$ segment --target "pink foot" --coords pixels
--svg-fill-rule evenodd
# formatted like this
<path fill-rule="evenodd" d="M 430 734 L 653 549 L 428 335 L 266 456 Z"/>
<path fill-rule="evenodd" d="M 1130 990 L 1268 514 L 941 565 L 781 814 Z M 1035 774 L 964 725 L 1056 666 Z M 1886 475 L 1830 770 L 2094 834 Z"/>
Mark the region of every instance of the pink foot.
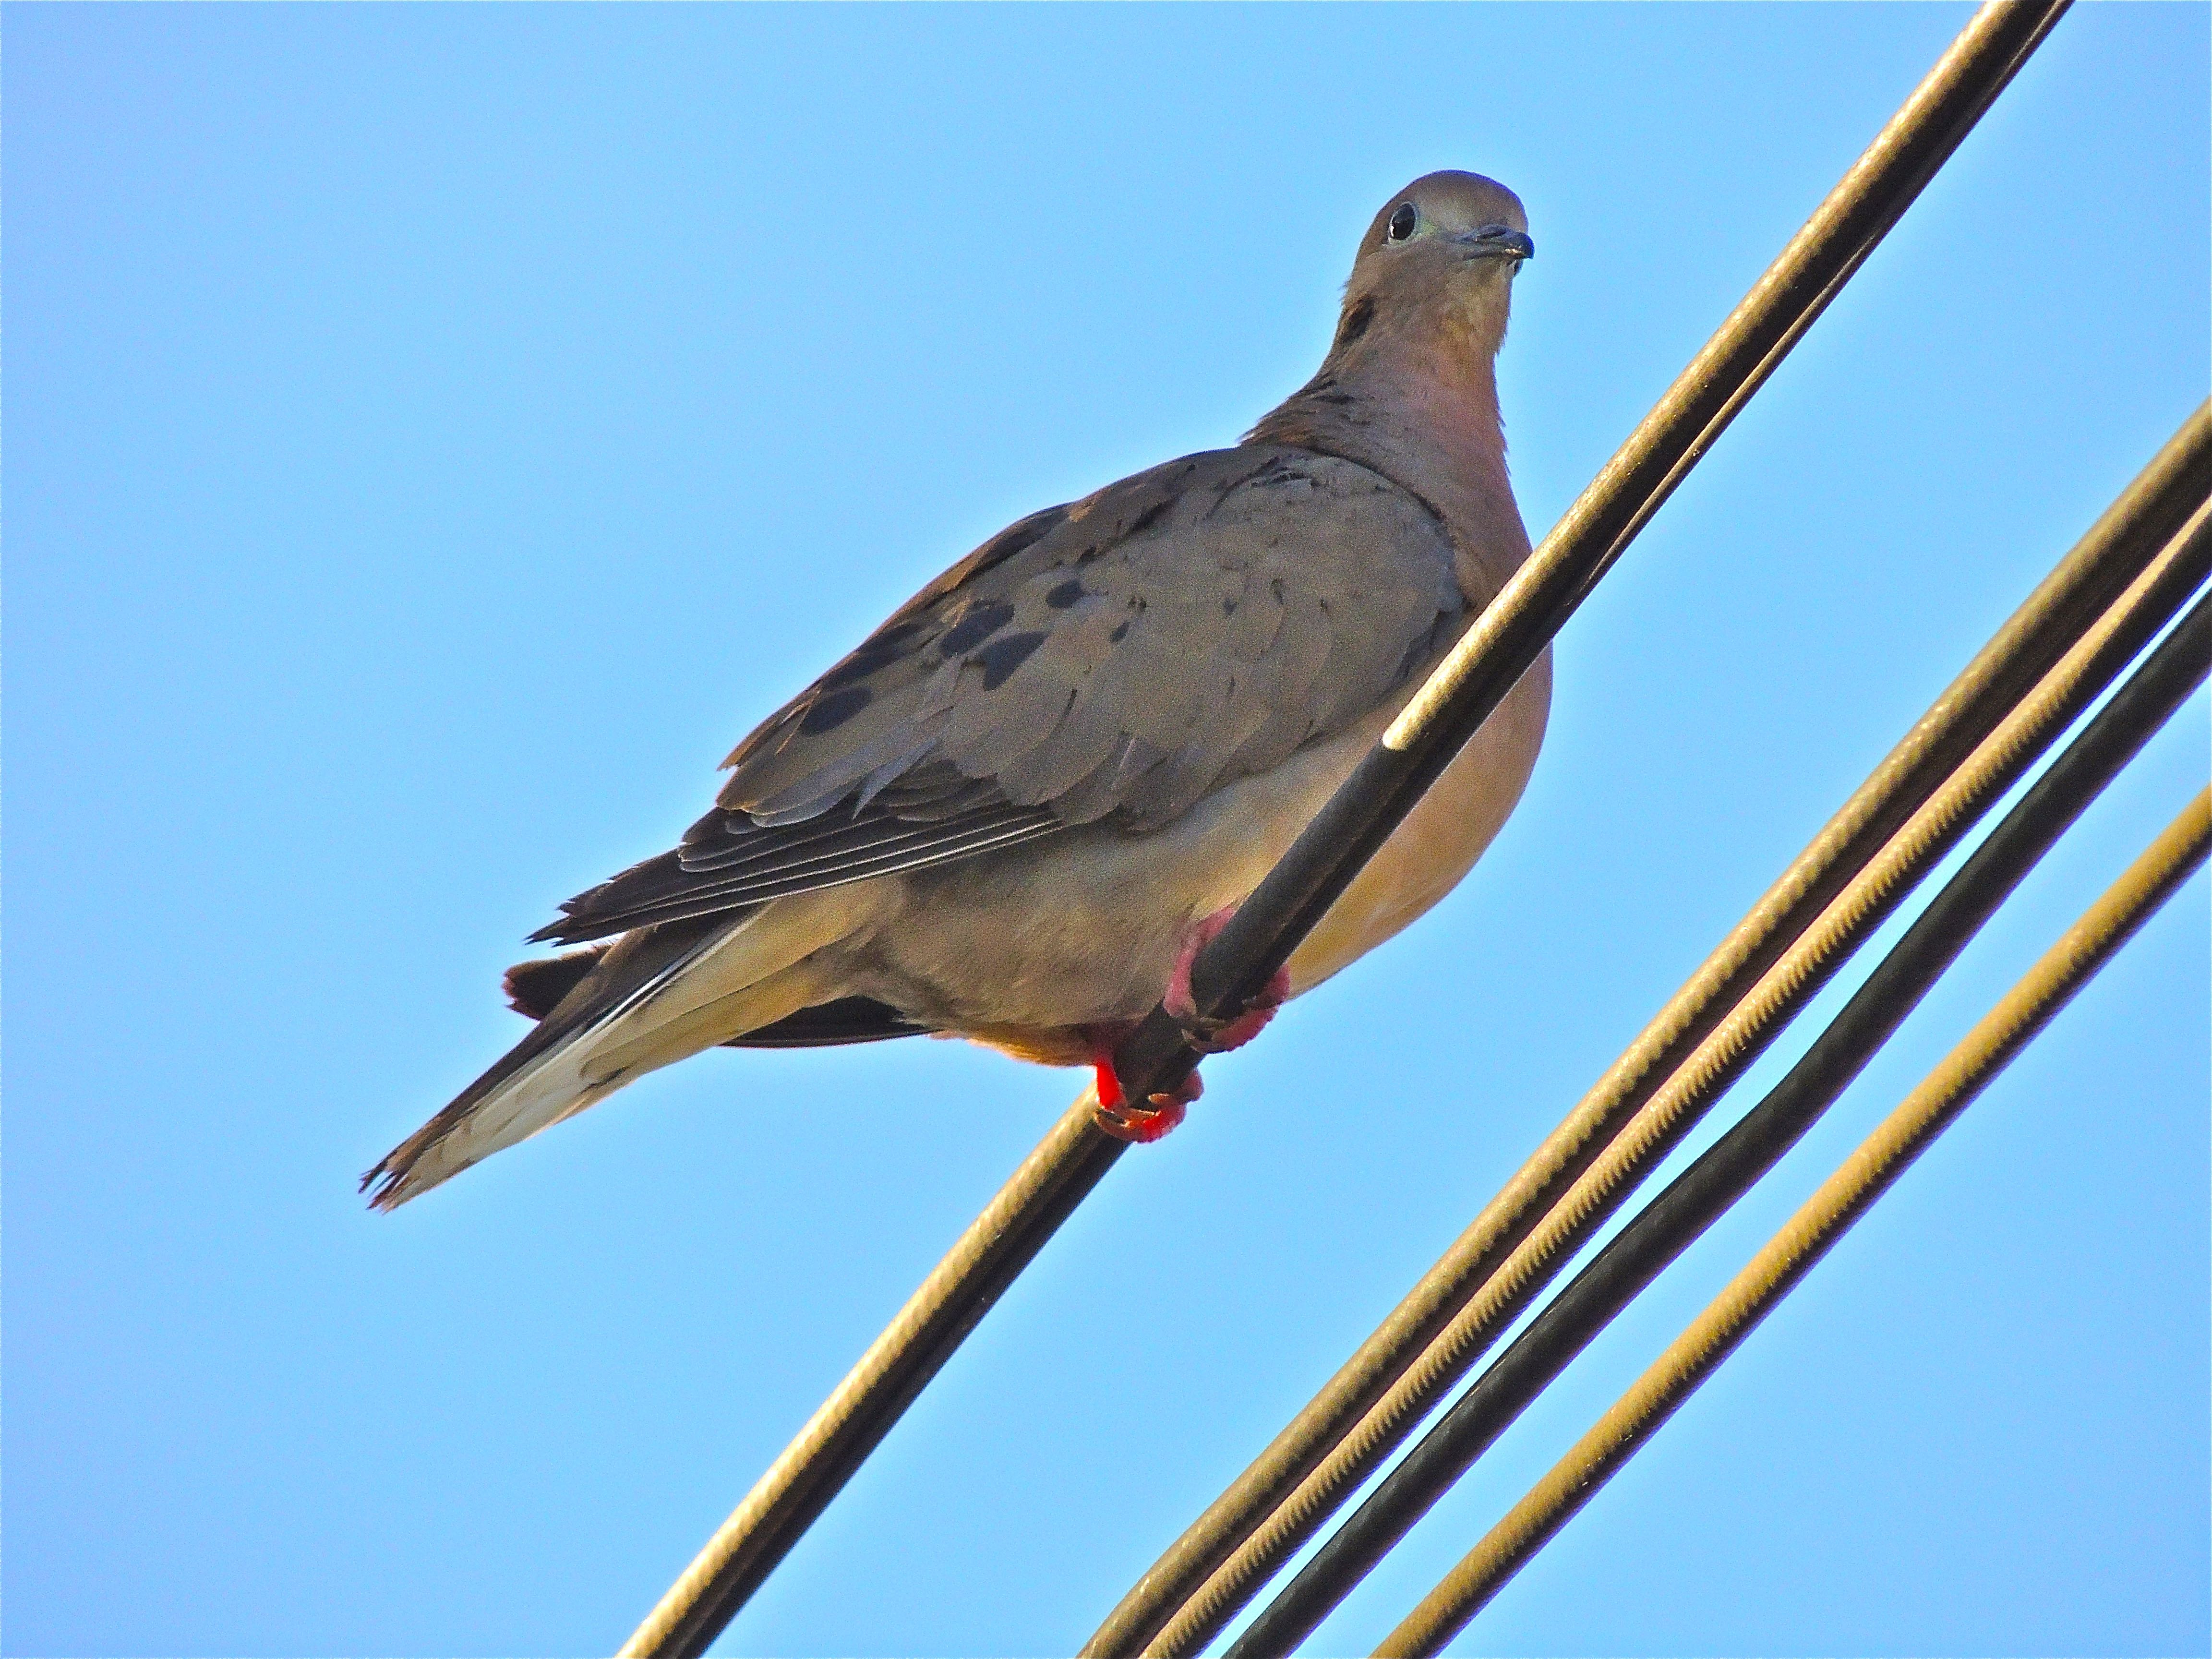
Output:
<path fill-rule="evenodd" d="M 1238 908 L 1231 904 L 1199 921 L 1178 953 L 1163 1002 L 1167 1012 L 1183 1025 L 1194 1048 L 1208 1054 L 1230 1052 L 1246 1044 L 1263 1030 L 1291 993 L 1287 967 L 1279 969 L 1254 1003 L 1244 1012 L 1223 1023 L 1200 1019 L 1190 985 L 1190 970 L 1199 951 L 1224 929 Z"/>
<path fill-rule="evenodd" d="M 1200 1018 L 1190 986 L 1190 969 L 1200 950 L 1222 930 L 1236 910 L 1233 904 L 1202 920 L 1179 950 L 1162 1004 L 1182 1026 L 1193 1048 L 1204 1054 L 1224 1053 L 1243 1046 L 1260 1033 L 1290 994 L 1288 969 L 1278 969 L 1253 1006 L 1232 1019 L 1214 1023 Z M 1159 1139 L 1183 1121 L 1187 1106 L 1200 1098 L 1204 1085 L 1194 1070 L 1174 1092 L 1155 1093 L 1143 1105 L 1130 1102 L 1111 1063 L 1112 1043 L 1127 1030 L 1100 1030 L 1095 1032 L 1094 1065 L 1098 1106 L 1095 1120 L 1102 1131 L 1119 1139 L 1142 1144 Z"/>
<path fill-rule="evenodd" d="M 1142 1106 L 1129 1102 L 1109 1058 L 1102 1057 L 1094 1061 L 1098 1105 L 1095 1120 L 1101 1130 L 1114 1138 L 1144 1145 L 1163 1138 L 1183 1121 L 1188 1105 L 1200 1097 L 1204 1085 L 1194 1070 L 1174 1093 L 1156 1093 Z"/>

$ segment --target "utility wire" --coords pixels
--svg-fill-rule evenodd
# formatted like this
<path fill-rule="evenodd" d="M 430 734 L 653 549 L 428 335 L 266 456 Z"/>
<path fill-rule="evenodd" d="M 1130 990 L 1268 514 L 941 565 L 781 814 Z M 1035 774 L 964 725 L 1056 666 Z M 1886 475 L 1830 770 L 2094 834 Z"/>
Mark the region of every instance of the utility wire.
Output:
<path fill-rule="evenodd" d="M 2212 843 L 2212 790 L 2203 791 L 1826 1182 L 1606 1413 L 1379 1644 L 1377 1659 L 1410 1659 L 1437 1653 L 1657 1431 L 1844 1235 L 2204 861 Z"/>
<path fill-rule="evenodd" d="M 1883 921 L 2212 574 L 2212 519 L 2203 469 L 2212 420 L 2202 408 L 1946 693 L 1692 979 L 1316 1397 L 1127 1596 L 1085 1653 L 1121 1652 L 1140 1617 L 1158 1626 L 1141 1651 L 1167 1659 L 1201 1650 L 1402 1441 L 1486 1349 Z M 2066 653 L 2009 712 L 1993 694 L 2063 647 Z M 2143 568 L 2143 528 L 2165 526 L 2193 495 L 2198 505 L 2178 534 Z M 2085 629 L 2076 601 L 2085 588 L 2101 592 L 2132 569 L 2135 580 Z M 1218 1564 L 1176 1603 L 1166 1592 L 1192 1560 Z M 1972 754 L 1937 787 L 1929 766 L 1978 738 Z M 1911 813 L 1885 845 L 1871 836 Z"/>
<path fill-rule="evenodd" d="M 1088 1655 L 1187 1655 L 1204 1647 L 1398 1444 L 1575 1250 L 1624 1202 L 1659 1153 L 1698 1121 L 1987 808 L 2178 611 L 2212 565 L 2203 501 L 2212 490 L 2212 404 L 2201 404 L 1825 827 L 1431 1268 L 1297 1417 L 1133 1587 L 1083 1650 Z M 1948 793 L 1926 833 L 1865 879 L 1873 858 L 2069 649 L 2078 654 L 2009 744 Z M 1645 1109 L 1680 1126 L 1591 1182 L 1585 1172 Z M 1850 882 L 1861 884 L 1824 930 L 1814 927 Z M 1547 1217 L 1565 1223 L 1533 1246 L 1525 1243 Z"/>
<path fill-rule="evenodd" d="M 1127 1147 L 1097 1130 L 1095 1098 L 1087 1090 L 1047 1134 L 774 1463 L 620 1650 L 620 1656 L 701 1655 L 836 1495 L 982 1316 Z"/>
<path fill-rule="evenodd" d="M 1193 998 L 1202 1021 L 1235 1017 L 1254 999 L 1692 467 L 1880 241 L 2067 8 L 2068 0 L 1989 0 L 1887 126 L 1403 710 L 1384 736 L 1192 968 Z M 1096 1127 L 1096 1103 L 1086 1096 L 1065 1115 L 624 1644 L 623 1656 L 689 1659 L 702 1653 L 1048 1237 L 1118 1158 L 1123 1145 Z M 1115 1071 L 1133 1101 L 1176 1087 L 1198 1060 L 1181 1024 L 1157 1006 L 1115 1054 Z"/>
<path fill-rule="evenodd" d="M 1839 1095 L 2044 853 L 2212 670 L 2212 595 L 2200 599 L 1968 858 L 1778 1085 L 1638 1213 L 1521 1333 L 1227 1650 L 1228 1659 L 1287 1656 L 1603 1327 L 1787 1152 Z"/>

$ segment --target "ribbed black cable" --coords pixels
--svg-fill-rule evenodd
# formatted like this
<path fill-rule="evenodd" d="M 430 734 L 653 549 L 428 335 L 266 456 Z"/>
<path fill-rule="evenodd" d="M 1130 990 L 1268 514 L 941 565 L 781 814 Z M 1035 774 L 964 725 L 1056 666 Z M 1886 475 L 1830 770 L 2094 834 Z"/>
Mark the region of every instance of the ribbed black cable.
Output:
<path fill-rule="evenodd" d="M 1095 1127 L 1095 1102 L 1087 1091 L 1060 1118 L 752 1488 L 618 1652 L 620 1656 L 701 1656 L 842 1488 L 1003 1292 L 1127 1147 Z"/>
<path fill-rule="evenodd" d="M 2114 505 L 1794 863 L 1331 1381 L 1115 1609 L 1119 1619 L 1164 1600 L 1157 1589 L 1199 1550 L 1227 1543 L 1215 1566 L 1143 1646 L 1147 1659 L 1198 1653 L 1407 1437 L 1760 1054 L 1855 951 L 2184 607 L 2212 571 L 2212 503 L 2201 503 L 2184 526 L 2008 710 L 1991 706 L 1985 695 L 2021 659 L 2054 648 L 2078 628 L 2066 600 L 2099 568 L 2134 567 L 2142 551 L 2102 532 L 2135 520 Z M 1981 738 L 1940 782 L 1922 770 L 1930 753 L 1954 754 L 1969 735 Z M 1869 823 L 1894 823 L 1900 811 L 1910 814 L 1878 848 L 1863 839 Z M 1111 1621 L 1085 1651 L 1103 1650 Z M 2141 477 L 2120 501 L 2140 500 Z"/>
<path fill-rule="evenodd" d="M 2204 862 L 2212 844 L 2212 790 L 2203 791 L 1813 1194 L 1599 1420 L 1376 1646 L 1376 1659 L 1420 1659 L 1437 1653 L 1601 1490 L 1845 1234 Z"/>
<path fill-rule="evenodd" d="M 2197 602 L 1970 856 L 1778 1085 L 1636 1216 L 1503 1352 L 1228 1649 L 1226 1659 L 1267 1659 L 1290 1653 L 1609 1322 L 1789 1150 L 1839 1095 L 2032 866 L 2212 670 L 2212 597 Z"/>

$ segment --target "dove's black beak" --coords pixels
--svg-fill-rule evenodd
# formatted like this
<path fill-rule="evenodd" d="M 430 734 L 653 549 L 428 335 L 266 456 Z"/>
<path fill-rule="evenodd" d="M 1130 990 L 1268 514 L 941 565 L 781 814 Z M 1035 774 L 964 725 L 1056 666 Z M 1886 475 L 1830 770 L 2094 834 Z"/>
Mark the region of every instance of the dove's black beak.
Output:
<path fill-rule="evenodd" d="M 1496 257 L 1510 258 L 1517 263 L 1534 257 L 1534 245 L 1528 234 L 1501 224 L 1490 224 L 1461 234 L 1455 238 L 1470 254 L 1478 257 Z"/>

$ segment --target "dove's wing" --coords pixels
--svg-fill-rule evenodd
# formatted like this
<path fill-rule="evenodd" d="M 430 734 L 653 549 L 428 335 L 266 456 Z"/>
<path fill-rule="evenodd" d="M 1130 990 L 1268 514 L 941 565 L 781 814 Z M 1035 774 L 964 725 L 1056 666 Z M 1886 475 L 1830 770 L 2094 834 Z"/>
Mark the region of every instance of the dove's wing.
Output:
<path fill-rule="evenodd" d="M 1381 475 L 1348 461 L 1291 448 L 1254 446 L 1187 457 L 1015 524 L 922 591 L 861 646 L 739 744 L 716 808 L 688 831 L 681 846 L 578 896 L 538 938 L 574 941 L 957 859 L 1101 819 L 1137 834 L 1170 823 L 1215 787 L 1274 767 L 1304 743 L 1339 732 L 1382 701 L 1443 646 L 1463 613 L 1448 532 L 1425 503 Z"/>

